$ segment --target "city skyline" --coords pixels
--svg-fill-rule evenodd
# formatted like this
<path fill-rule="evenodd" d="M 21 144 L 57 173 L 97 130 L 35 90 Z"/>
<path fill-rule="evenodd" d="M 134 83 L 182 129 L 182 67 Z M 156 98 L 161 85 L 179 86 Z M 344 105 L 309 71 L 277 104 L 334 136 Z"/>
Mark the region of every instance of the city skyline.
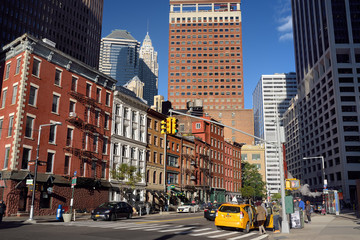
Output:
<path fill-rule="evenodd" d="M 291 72 L 295 72 L 294 51 L 292 38 L 291 15 L 291 9 L 290 0 L 277 0 L 264 2 L 259 0 L 253 1 L 241 0 L 242 22 L 242 35 L 244 83 L 244 97 L 245 109 L 252 109 L 252 95 L 256 85 L 262 74 L 267 74 Z M 164 96 L 167 100 L 168 78 L 168 46 L 169 26 L 168 22 L 169 16 L 169 0 L 162 0 L 156 5 L 150 2 L 141 0 L 137 2 L 126 2 L 122 3 L 112 0 L 105 0 L 104 7 L 102 37 L 109 35 L 113 29 L 120 29 L 129 31 L 136 40 L 142 41 L 148 31 L 154 46 L 158 53 L 159 73 L 159 94 Z"/>

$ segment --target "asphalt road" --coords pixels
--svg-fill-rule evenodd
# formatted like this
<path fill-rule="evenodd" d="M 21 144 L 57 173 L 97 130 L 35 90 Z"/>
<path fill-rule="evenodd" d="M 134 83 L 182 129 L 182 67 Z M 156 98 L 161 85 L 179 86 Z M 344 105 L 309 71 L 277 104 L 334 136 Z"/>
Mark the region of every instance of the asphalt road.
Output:
<path fill-rule="evenodd" d="M 203 212 L 186 214 L 188 213 L 155 216 L 139 217 L 131 219 L 121 219 L 113 222 L 105 221 L 97 221 L 87 220 L 68 223 L 58 222 L 46 222 L 34 224 L 27 224 L 20 222 L 15 222 L 7 221 L 0 224 L 0 239 L 28 239 L 65 240 L 74 239 L 79 240 L 86 239 L 95 239 L 99 240 L 114 239 L 145 240 L 145 239 L 160 240 L 181 240 L 185 239 L 190 240 L 215 239 L 226 240 L 253 240 L 268 239 L 268 234 L 264 235 L 259 235 L 256 229 L 247 234 L 240 231 L 228 229 L 226 230 L 217 230 L 212 221 L 207 221 L 203 216 Z"/>

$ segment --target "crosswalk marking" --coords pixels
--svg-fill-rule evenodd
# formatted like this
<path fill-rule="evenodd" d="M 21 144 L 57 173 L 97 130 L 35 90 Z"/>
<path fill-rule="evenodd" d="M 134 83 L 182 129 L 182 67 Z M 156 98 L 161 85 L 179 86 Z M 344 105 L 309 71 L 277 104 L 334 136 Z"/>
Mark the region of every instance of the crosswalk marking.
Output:
<path fill-rule="evenodd" d="M 268 237 L 268 234 L 264 234 L 266 235 L 263 235 L 253 239 L 251 240 L 260 240 L 264 238 Z"/>
<path fill-rule="evenodd" d="M 206 235 L 214 233 L 219 233 L 224 231 L 217 230 L 215 231 L 211 231 L 203 233 L 189 234 L 192 236 L 199 236 Z"/>
<path fill-rule="evenodd" d="M 249 233 L 247 234 L 246 234 L 239 236 L 227 239 L 228 240 L 235 240 L 243 238 L 247 238 L 248 237 L 257 234 L 255 233 Z"/>
<path fill-rule="evenodd" d="M 231 235 L 238 233 L 236 232 L 228 232 L 230 233 L 219 234 L 221 235 L 208 236 L 208 238 L 218 238 Z"/>
<path fill-rule="evenodd" d="M 169 232 L 182 230 L 186 230 L 194 228 L 195 227 L 183 227 L 185 228 L 180 228 L 170 229 L 157 231 L 160 232 Z"/>

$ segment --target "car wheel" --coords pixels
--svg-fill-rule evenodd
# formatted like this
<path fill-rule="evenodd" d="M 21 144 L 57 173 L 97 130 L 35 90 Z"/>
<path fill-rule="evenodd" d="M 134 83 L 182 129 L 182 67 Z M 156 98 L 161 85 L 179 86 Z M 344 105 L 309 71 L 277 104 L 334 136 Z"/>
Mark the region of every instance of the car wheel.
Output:
<path fill-rule="evenodd" d="M 246 227 L 243 231 L 246 233 L 249 233 L 250 229 L 250 225 L 249 222 L 247 222 Z"/>
<path fill-rule="evenodd" d="M 219 226 L 217 226 L 217 230 L 223 230 L 223 227 Z"/>
<path fill-rule="evenodd" d="M 97 221 L 97 219 L 93 219 L 93 221 Z"/>
<path fill-rule="evenodd" d="M 127 217 L 127 219 L 131 219 L 132 217 L 132 213 L 129 213 Z"/>
<path fill-rule="evenodd" d="M 115 221 L 116 219 L 116 215 L 114 213 L 110 215 L 110 221 Z"/>

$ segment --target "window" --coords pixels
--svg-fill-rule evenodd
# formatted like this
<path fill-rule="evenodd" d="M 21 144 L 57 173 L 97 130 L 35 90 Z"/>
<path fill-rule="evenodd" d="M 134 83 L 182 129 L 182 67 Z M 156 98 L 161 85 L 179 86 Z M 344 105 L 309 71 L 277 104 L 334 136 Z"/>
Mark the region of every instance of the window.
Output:
<path fill-rule="evenodd" d="M 75 105 L 76 103 L 72 101 L 70 101 L 69 106 L 69 113 L 75 113 Z"/>
<path fill-rule="evenodd" d="M 101 101 L 101 88 L 97 88 L 96 91 L 96 100 L 99 104 Z"/>
<path fill-rule="evenodd" d="M 7 89 L 4 89 L 2 95 L 2 99 L 1 108 L 4 108 L 5 106 L 6 101 Z"/>
<path fill-rule="evenodd" d="M 110 106 L 110 93 L 108 92 L 106 92 L 106 103 L 105 101 L 106 106 Z"/>
<path fill-rule="evenodd" d="M 168 176 L 167 180 L 169 184 L 177 184 L 178 182 L 178 174 L 172 173 L 168 173 L 167 176 Z"/>
<path fill-rule="evenodd" d="M 3 118 L 1 118 L 0 121 L 0 137 L 1 139 L 2 132 L 3 122 Z"/>
<path fill-rule="evenodd" d="M 167 165 L 173 167 L 178 167 L 178 160 L 177 158 L 172 156 L 168 156 L 168 160 Z"/>
<path fill-rule="evenodd" d="M 101 165 L 101 178 L 105 178 L 106 176 L 106 162 L 102 162 Z"/>
<path fill-rule="evenodd" d="M 260 160 L 260 154 L 252 154 L 252 160 Z"/>
<path fill-rule="evenodd" d="M 53 95 L 52 110 L 53 113 L 58 113 L 59 98 L 60 98 L 59 96 L 55 95 Z"/>
<path fill-rule="evenodd" d="M 18 85 L 14 85 L 13 88 L 12 97 L 11 104 L 15 104 L 16 103 L 16 99 L 17 93 Z"/>
<path fill-rule="evenodd" d="M 248 154 L 241 154 L 241 160 L 248 160 L 247 155 Z"/>
<path fill-rule="evenodd" d="M 162 184 L 162 172 L 160 172 L 159 175 L 159 184 Z"/>
<path fill-rule="evenodd" d="M 92 161 L 91 168 L 91 177 L 94 178 L 96 177 L 96 161 Z"/>
<path fill-rule="evenodd" d="M 30 158 L 31 149 L 25 148 L 23 148 L 23 153 L 22 158 L 21 169 L 25 170 L 28 169 L 28 165 Z"/>
<path fill-rule="evenodd" d="M 61 79 L 62 71 L 58 69 L 56 69 L 55 72 L 55 77 L 54 84 L 58 86 L 60 86 L 61 82 Z"/>
<path fill-rule="evenodd" d="M 198 129 L 202 128 L 201 127 L 201 123 L 196 123 L 196 124 L 195 128 Z"/>
<path fill-rule="evenodd" d="M 14 116 L 12 115 L 13 116 L 9 116 L 9 120 L 8 131 L 8 135 L 6 136 L 10 137 L 12 133 L 13 124 Z"/>
<path fill-rule="evenodd" d="M 157 163 L 157 152 L 154 152 L 153 155 L 153 162 L 156 163 Z"/>
<path fill-rule="evenodd" d="M 29 101 L 29 105 L 35 106 L 36 105 L 37 93 L 38 89 L 34 86 L 30 86 Z"/>
<path fill-rule="evenodd" d="M 4 164 L 3 168 L 6 169 L 7 169 L 8 166 L 8 162 L 10 154 L 10 147 L 5 147 L 5 153 Z"/>
<path fill-rule="evenodd" d="M 91 84 L 87 83 L 86 86 L 86 97 L 91 97 Z"/>
<path fill-rule="evenodd" d="M 153 182 L 155 185 L 156 181 L 156 171 L 154 171 L 153 174 Z"/>
<path fill-rule="evenodd" d="M 105 138 L 103 140 L 103 147 L 102 152 L 103 154 L 107 154 L 107 146 L 108 140 L 109 139 Z"/>
<path fill-rule="evenodd" d="M 64 167 L 64 173 L 65 175 L 69 175 L 70 158 L 70 156 L 65 156 Z"/>
<path fill-rule="evenodd" d="M 40 65 L 41 61 L 37 59 L 34 58 L 32 71 L 32 75 L 37 76 L 35 77 L 39 77 L 40 67 Z"/>
<path fill-rule="evenodd" d="M 20 70 L 21 60 L 21 58 L 17 58 L 16 69 L 15 74 L 19 74 Z"/>
<path fill-rule="evenodd" d="M 66 146 L 71 146 L 72 144 L 73 134 L 73 130 L 72 128 L 68 128 L 67 131 L 67 132 Z"/>
<path fill-rule="evenodd" d="M 50 125 L 49 139 L 49 143 L 55 144 L 56 134 L 56 130 L 57 126 L 55 125 Z"/>
<path fill-rule="evenodd" d="M 73 76 L 72 78 L 71 89 L 72 91 L 76 91 L 77 87 L 77 78 Z"/>
<path fill-rule="evenodd" d="M 10 63 L 8 63 L 7 65 L 6 63 L 5 77 L 5 79 L 8 79 L 9 78 L 10 68 Z"/>
<path fill-rule="evenodd" d="M 93 138 L 93 150 L 96 154 L 98 150 L 97 151 L 98 147 L 98 136 L 94 135 Z"/>
<path fill-rule="evenodd" d="M 32 138 L 33 126 L 34 122 L 34 118 L 29 116 L 27 116 L 26 123 L 25 133 L 25 137 Z"/>
<path fill-rule="evenodd" d="M 48 152 L 47 161 L 46 167 L 46 171 L 47 173 L 51 173 L 53 171 L 53 167 L 54 153 L 50 152 Z"/>
<path fill-rule="evenodd" d="M 105 114 L 104 128 L 107 129 L 109 129 L 109 121 L 110 117 L 109 114 Z"/>
<path fill-rule="evenodd" d="M 95 111 L 95 124 L 98 128 L 99 124 L 99 118 L 100 112 L 99 111 Z"/>

